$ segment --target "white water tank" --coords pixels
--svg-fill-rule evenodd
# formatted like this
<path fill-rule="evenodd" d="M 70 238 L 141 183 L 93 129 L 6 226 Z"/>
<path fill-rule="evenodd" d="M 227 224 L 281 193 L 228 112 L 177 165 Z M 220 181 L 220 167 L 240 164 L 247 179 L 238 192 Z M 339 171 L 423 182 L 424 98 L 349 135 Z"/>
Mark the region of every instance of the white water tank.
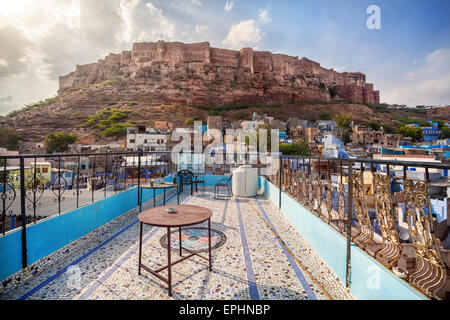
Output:
<path fill-rule="evenodd" d="M 257 193 L 258 189 L 258 173 L 257 168 L 252 168 L 251 165 L 244 165 L 239 167 L 233 171 L 232 184 L 232 190 L 234 196 L 243 197 L 255 197 Z"/>

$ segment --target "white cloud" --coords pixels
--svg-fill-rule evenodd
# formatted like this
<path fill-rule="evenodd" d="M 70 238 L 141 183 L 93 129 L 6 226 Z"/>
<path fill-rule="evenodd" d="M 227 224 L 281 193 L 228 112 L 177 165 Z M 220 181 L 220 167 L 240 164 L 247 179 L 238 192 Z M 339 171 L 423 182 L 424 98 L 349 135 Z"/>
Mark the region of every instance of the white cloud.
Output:
<path fill-rule="evenodd" d="M 23 74 L 27 69 L 27 56 L 29 52 L 29 48 L 33 46 L 33 44 L 24 34 L 21 30 L 10 25 L 0 27 L 0 43 L 5 44 L 0 51 L 0 79 L 12 76 L 17 76 Z"/>
<path fill-rule="evenodd" d="M 206 25 L 196 25 L 195 28 L 195 32 L 199 34 L 202 33 L 203 33 L 208 30 L 209 27 Z"/>
<path fill-rule="evenodd" d="M 269 10 L 265 10 L 259 9 L 258 13 L 259 21 L 262 23 L 268 23 L 272 20 L 268 11 Z"/>
<path fill-rule="evenodd" d="M 124 27 L 123 33 L 121 37 L 124 42 L 128 42 L 132 41 L 132 35 L 134 30 L 133 15 L 134 11 L 139 4 L 140 4 L 140 0 L 121 0 L 120 3 L 120 14 L 123 21 Z"/>
<path fill-rule="evenodd" d="M 227 36 L 221 43 L 231 49 L 238 49 L 249 46 L 253 47 L 259 42 L 260 42 L 265 33 L 261 31 L 261 29 L 256 26 L 255 20 L 249 19 L 238 23 L 231 26 Z"/>
<path fill-rule="evenodd" d="M 166 40 L 170 40 L 174 38 L 175 32 L 175 25 L 168 20 L 164 15 L 162 10 L 156 7 L 153 3 L 149 2 L 146 5 L 150 12 L 150 16 L 151 25 L 157 26 L 153 28 L 149 32 L 150 38 L 152 38 L 148 40 L 154 40 L 156 35 L 157 39 L 161 35 L 165 36 Z"/>
<path fill-rule="evenodd" d="M 224 10 L 228 12 L 231 11 L 234 5 L 234 2 L 232 1 L 228 2 L 228 0 L 225 5 Z"/>
<path fill-rule="evenodd" d="M 416 62 L 417 68 L 405 75 L 402 83 L 385 93 L 385 99 L 381 99 L 390 103 L 399 103 L 406 104 L 410 106 L 423 105 L 450 105 L 450 48 L 443 48 L 435 51 L 428 55 L 423 59 L 415 59 L 421 63 Z"/>
<path fill-rule="evenodd" d="M 202 6 L 202 2 L 198 0 L 191 0 L 191 3 L 198 6 Z"/>

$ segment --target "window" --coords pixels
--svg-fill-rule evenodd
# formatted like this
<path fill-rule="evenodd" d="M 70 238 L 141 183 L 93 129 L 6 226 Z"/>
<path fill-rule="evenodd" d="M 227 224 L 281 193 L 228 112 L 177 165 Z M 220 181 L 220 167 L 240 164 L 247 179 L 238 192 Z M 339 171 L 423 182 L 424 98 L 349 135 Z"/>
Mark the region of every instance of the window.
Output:
<path fill-rule="evenodd" d="M 130 139 L 130 141 L 129 142 L 133 144 L 135 143 L 135 139 Z"/>
<path fill-rule="evenodd" d="M 131 134 L 135 134 L 135 130 L 130 130 L 129 133 Z"/>
<path fill-rule="evenodd" d="M 49 168 L 46 167 L 42 168 L 42 173 L 48 173 L 48 169 Z"/>

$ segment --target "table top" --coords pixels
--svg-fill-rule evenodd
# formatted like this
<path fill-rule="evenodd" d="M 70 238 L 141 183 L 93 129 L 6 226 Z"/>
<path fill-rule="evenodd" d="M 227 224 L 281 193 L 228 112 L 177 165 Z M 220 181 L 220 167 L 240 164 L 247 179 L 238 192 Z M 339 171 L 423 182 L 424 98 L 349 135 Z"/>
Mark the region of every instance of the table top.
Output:
<path fill-rule="evenodd" d="M 143 184 L 139 186 L 142 188 L 155 189 L 172 188 L 179 186 L 176 184 L 168 182 L 163 183 L 159 182 L 155 182 L 152 187 L 150 183 Z"/>
<path fill-rule="evenodd" d="M 149 225 L 161 227 L 180 227 L 194 225 L 208 220 L 212 215 L 212 211 L 209 209 L 204 207 L 193 205 L 170 205 L 166 206 L 162 206 L 149 209 L 141 212 L 138 216 L 139 221 Z M 177 213 L 167 213 L 166 208 L 174 208 Z"/>

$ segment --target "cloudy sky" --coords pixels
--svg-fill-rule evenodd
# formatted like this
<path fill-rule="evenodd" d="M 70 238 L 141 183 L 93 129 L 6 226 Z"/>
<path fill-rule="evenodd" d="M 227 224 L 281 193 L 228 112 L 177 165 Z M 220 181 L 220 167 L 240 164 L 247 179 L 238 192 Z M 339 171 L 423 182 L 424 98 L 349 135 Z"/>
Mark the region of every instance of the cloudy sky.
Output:
<path fill-rule="evenodd" d="M 381 90 L 381 102 L 415 105 L 450 105 L 450 1 L 426 0 L 415 1 L 403 0 L 279 0 L 274 1 L 260 0 L 160 0 L 0 0 L 0 116 L 29 103 L 54 96 L 58 87 L 58 77 L 74 70 L 76 65 L 94 62 L 112 52 L 117 53 L 131 48 L 133 42 L 158 40 L 190 42 L 208 41 L 215 47 L 234 49 L 245 47 L 308 58 L 320 62 L 322 66 L 340 71 L 360 71 L 366 74 L 368 82 L 373 82 L 376 88 Z M 371 14 L 366 9 L 373 4 L 379 5 L 381 29 L 369 29 L 366 22 Z"/>

